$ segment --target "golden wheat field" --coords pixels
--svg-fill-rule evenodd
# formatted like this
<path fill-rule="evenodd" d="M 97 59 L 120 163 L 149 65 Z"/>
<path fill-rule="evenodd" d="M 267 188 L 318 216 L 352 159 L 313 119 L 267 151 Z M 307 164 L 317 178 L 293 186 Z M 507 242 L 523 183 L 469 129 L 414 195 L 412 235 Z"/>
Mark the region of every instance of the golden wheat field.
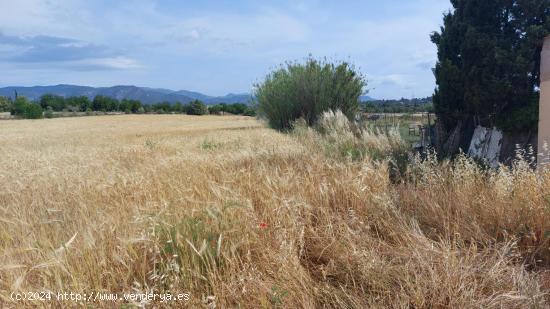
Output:
<path fill-rule="evenodd" d="M 231 116 L 125 115 L 0 122 L 0 307 L 112 307 L 305 308 L 545 308 L 549 306 L 550 173 L 533 171 L 520 161 L 513 170 L 485 171 L 463 157 L 451 163 L 415 159 L 406 176 L 392 182 L 385 156 L 401 145 L 396 136 L 351 133 L 346 124 L 329 123 L 324 135 L 303 127 L 290 134 L 276 133 L 254 118 Z M 145 299 L 94 299 L 111 293 L 119 296 L 125 293 L 187 294 L 186 300 L 168 301 Z M 64 292 L 87 296 L 78 300 L 59 299 L 56 294 Z M 370 149 L 367 154 L 353 157 L 348 149 Z M 50 292 L 52 299 L 41 299 Z"/>

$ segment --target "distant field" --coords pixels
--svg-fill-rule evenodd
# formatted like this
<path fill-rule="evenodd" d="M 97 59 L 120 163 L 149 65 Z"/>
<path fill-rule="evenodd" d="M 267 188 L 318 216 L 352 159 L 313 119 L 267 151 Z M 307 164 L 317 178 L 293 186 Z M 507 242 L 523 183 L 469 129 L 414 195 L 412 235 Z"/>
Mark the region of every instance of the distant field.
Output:
<path fill-rule="evenodd" d="M 488 174 L 462 158 L 453 163 L 416 162 L 401 181 L 392 177 L 386 161 L 374 161 L 369 155 L 382 159 L 402 145 L 395 137 L 366 133 L 363 137 L 336 128 L 346 121 L 334 121 L 335 130 L 323 136 L 306 127 L 287 135 L 271 130 L 254 118 L 233 116 L 124 115 L 90 117 L 0 121 L 0 307 L 96 307 L 107 308 L 152 307 L 257 308 L 543 308 L 548 304 L 550 251 L 548 199 L 550 173 L 538 175 L 522 166 L 512 173 L 505 169 Z M 14 292 L 80 293 L 93 297 L 85 301 L 27 299 L 13 300 Z M 168 303 L 120 299 L 129 292 L 187 294 L 188 300 Z M 119 300 L 93 300 L 117 293 Z"/>

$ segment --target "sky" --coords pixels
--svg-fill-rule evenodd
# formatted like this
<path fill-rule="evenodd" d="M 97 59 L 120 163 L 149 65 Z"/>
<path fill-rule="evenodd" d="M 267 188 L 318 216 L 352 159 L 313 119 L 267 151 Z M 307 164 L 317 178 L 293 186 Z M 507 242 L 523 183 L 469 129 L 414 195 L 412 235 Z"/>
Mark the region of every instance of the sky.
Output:
<path fill-rule="evenodd" d="M 0 86 L 23 86 L 69 84 L 93 86 L 135 85 L 149 87 L 197 91 L 210 95 L 251 92 L 255 83 L 261 82 L 270 71 L 287 61 L 302 61 L 308 56 L 352 63 L 366 78 L 368 95 L 380 99 L 423 97 L 432 95 L 435 83 L 431 69 L 435 65 L 437 52 L 429 37 L 431 32 L 439 30 L 443 15 L 451 6 L 448 0 L 351 0 L 347 1 L 295 0 L 263 1 L 241 0 L 196 1 L 176 0 L 0 0 L 0 73 Z"/>

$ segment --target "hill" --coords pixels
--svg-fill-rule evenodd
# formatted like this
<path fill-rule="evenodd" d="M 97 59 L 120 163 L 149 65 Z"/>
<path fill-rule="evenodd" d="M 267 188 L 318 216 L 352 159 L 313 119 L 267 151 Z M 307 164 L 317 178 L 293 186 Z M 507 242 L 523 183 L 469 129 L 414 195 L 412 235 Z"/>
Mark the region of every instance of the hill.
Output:
<path fill-rule="evenodd" d="M 360 101 L 363 102 L 376 101 L 376 99 L 371 97 L 367 95 L 364 95 L 360 96 Z"/>
<path fill-rule="evenodd" d="M 161 102 L 169 102 L 171 103 L 180 102 L 184 104 L 196 99 L 203 101 L 207 104 L 230 103 L 249 103 L 251 100 L 251 94 L 230 94 L 223 96 L 210 96 L 197 92 L 182 90 L 176 91 L 168 89 L 127 86 L 122 85 L 110 87 L 93 87 L 61 84 L 52 86 L 41 86 L 23 87 L 15 86 L 0 88 L 0 96 L 14 97 L 16 91 L 20 95 L 26 97 L 31 100 L 36 100 L 45 94 L 52 94 L 65 97 L 78 96 L 85 96 L 91 99 L 97 95 L 101 95 L 118 99 L 129 99 L 138 100 L 145 104 L 151 104 Z"/>

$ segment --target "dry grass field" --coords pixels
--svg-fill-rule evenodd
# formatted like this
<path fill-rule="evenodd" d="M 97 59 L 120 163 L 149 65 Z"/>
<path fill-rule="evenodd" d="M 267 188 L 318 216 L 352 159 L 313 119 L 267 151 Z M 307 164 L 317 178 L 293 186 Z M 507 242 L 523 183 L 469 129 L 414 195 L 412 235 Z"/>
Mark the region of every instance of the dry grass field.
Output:
<path fill-rule="evenodd" d="M 546 269 L 550 266 L 550 173 L 536 173 L 520 162 L 515 170 L 483 171 L 467 159 L 440 163 L 430 160 L 416 161 L 405 180 L 391 182 L 387 161 L 376 159 L 398 146 L 394 138 L 365 134 L 359 137 L 337 129 L 322 135 L 304 127 L 293 134 L 279 134 L 250 117 L 158 115 L 110 116 L 0 122 L 0 307 L 120 307 L 133 305 L 151 307 L 266 308 L 547 308 L 549 285 Z M 13 292 L 37 292 L 42 291 L 83 293 L 190 293 L 188 302 L 110 301 L 12 300 Z M 374 151 L 352 160 L 347 150 L 363 145 Z"/>

